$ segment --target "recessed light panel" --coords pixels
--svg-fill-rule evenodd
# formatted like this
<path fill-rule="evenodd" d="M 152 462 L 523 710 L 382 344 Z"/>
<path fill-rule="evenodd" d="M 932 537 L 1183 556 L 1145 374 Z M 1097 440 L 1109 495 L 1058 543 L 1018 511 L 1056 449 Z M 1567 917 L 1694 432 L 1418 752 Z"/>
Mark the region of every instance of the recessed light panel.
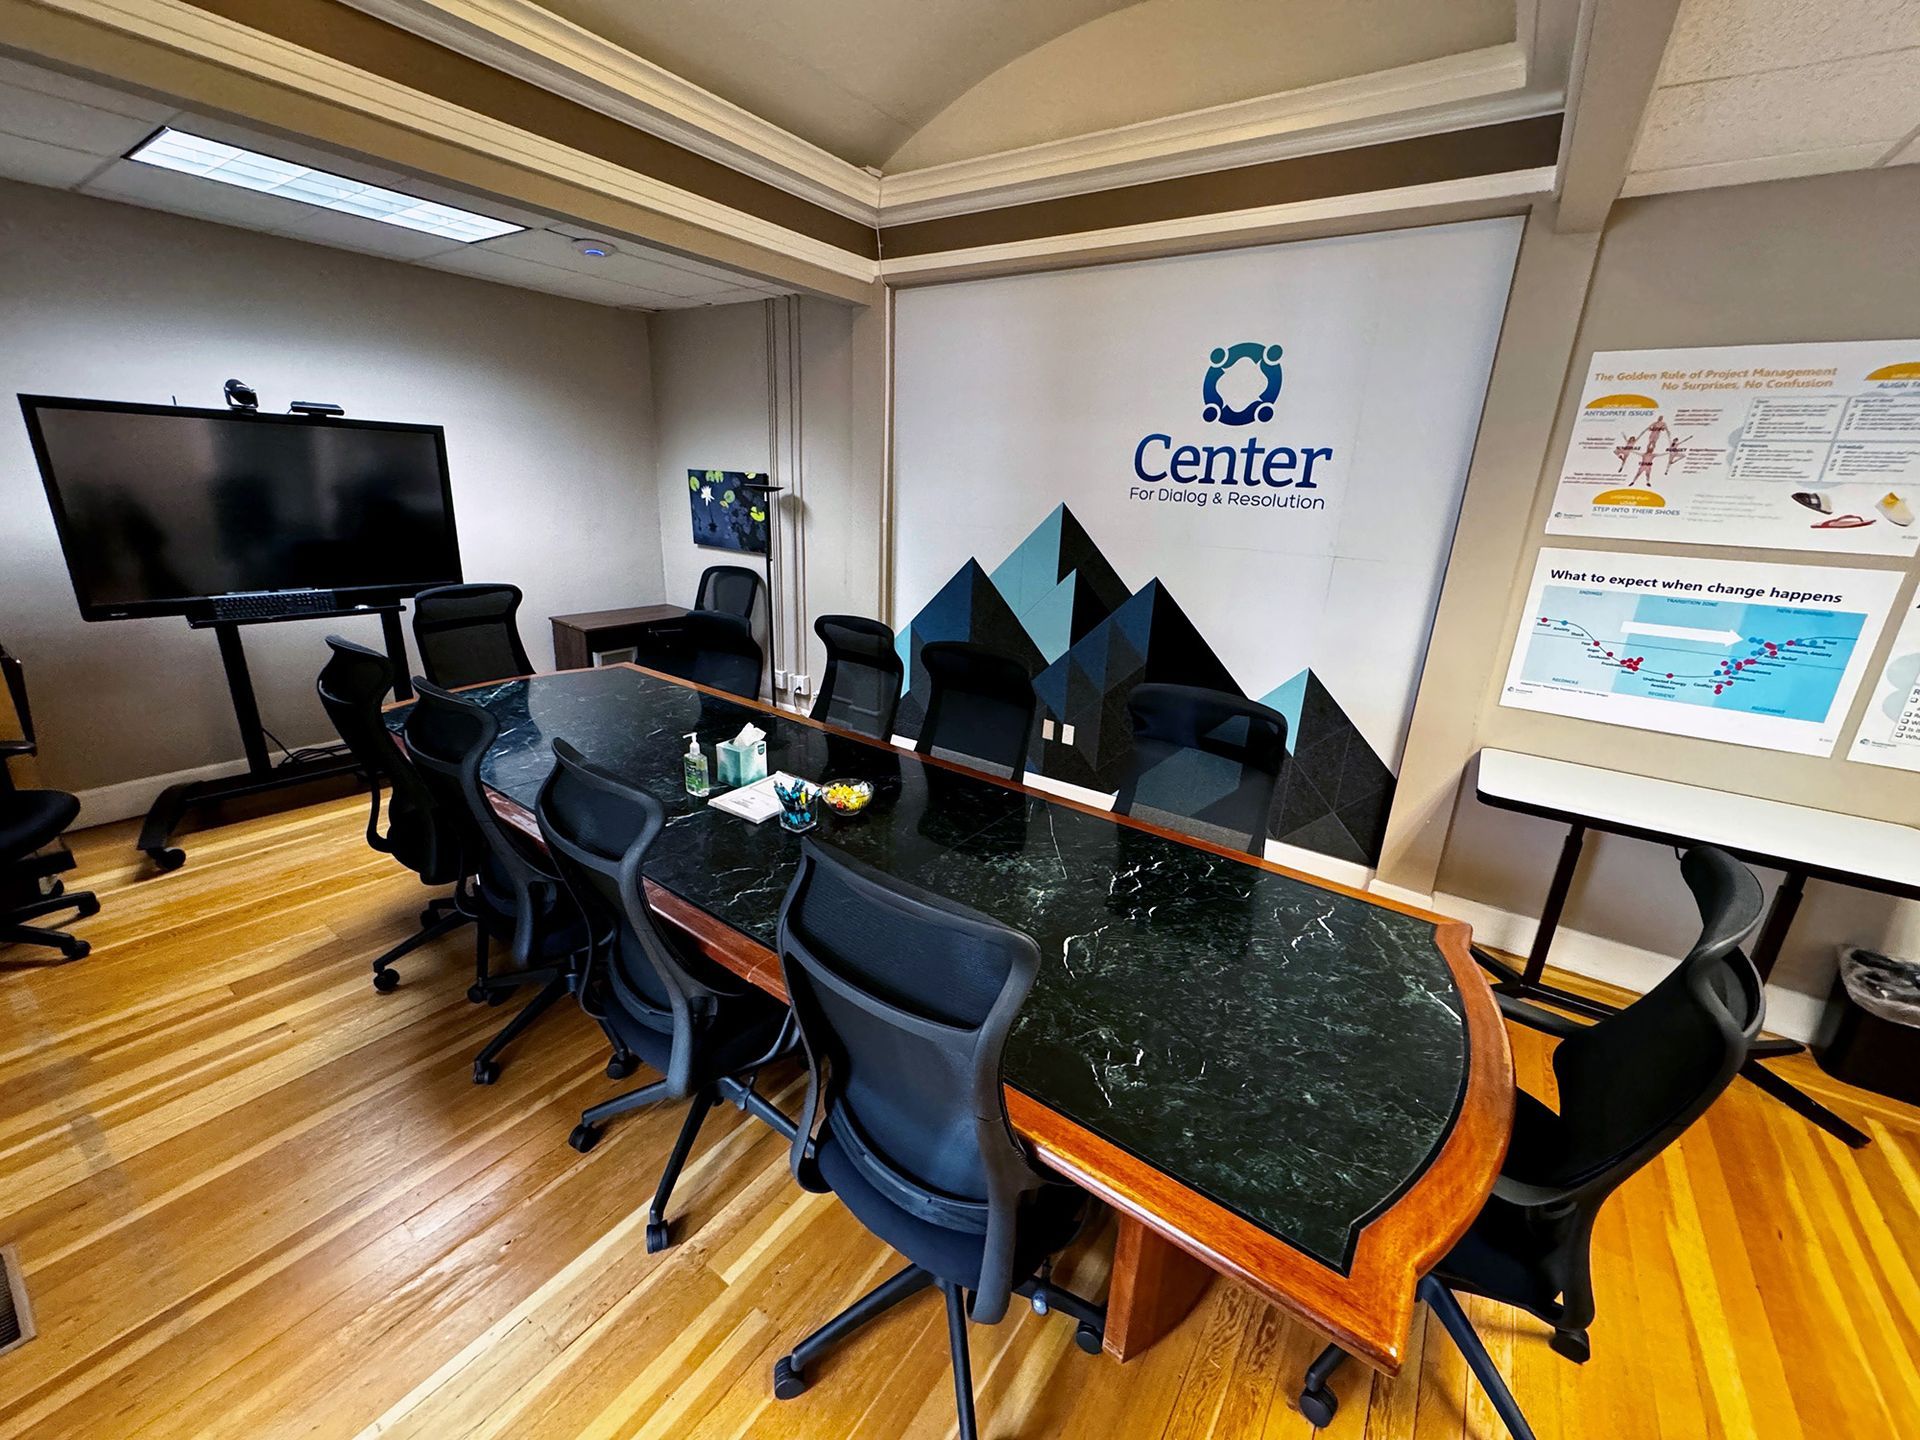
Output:
<path fill-rule="evenodd" d="M 519 231 L 525 227 L 293 163 L 172 128 L 164 128 L 125 157 L 133 161 L 465 243 L 487 240 Z"/>

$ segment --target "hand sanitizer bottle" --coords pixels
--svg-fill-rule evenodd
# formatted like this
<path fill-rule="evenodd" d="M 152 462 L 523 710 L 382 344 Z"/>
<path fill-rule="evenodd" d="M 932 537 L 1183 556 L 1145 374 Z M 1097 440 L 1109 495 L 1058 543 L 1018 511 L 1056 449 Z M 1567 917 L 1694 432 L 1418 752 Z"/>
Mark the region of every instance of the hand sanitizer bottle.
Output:
<path fill-rule="evenodd" d="M 683 761 L 684 785 L 687 793 L 697 798 L 706 796 L 710 791 L 709 772 L 709 762 L 700 747 L 696 733 L 690 732 L 687 736 L 689 747 Z"/>

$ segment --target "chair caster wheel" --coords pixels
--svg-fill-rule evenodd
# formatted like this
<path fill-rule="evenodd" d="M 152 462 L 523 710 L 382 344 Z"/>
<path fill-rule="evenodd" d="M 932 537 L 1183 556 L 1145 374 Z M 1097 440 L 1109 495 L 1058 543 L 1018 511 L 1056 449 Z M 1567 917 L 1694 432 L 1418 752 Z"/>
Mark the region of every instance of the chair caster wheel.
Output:
<path fill-rule="evenodd" d="M 1076 1344 L 1084 1353 L 1097 1356 L 1103 1352 L 1103 1333 L 1090 1325 L 1082 1324 L 1076 1327 L 1074 1339 Z"/>
<path fill-rule="evenodd" d="M 647 1253 L 654 1254 L 666 1249 L 671 1243 L 670 1228 L 668 1222 L 660 1221 L 650 1221 L 646 1227 L 645 1238 L 645 1246 Z"/>
<path fill-rule="evenodd" d="M 1331 1424 L 1338 1410 L 1338 1400 L 1330 1390 L 1322 1388 L 1303 1390 L 1298 1399 L 1298 1407 L 1301 1413 L 1317 1430 Z"/>
<path fill-rule="evenodd" d="M 799 1397 L 808 1387 L 808 1382 L 800 1371 L 793 1365 L 791 1356 L 785 1356 L 777 1361 L 774 1370 L 773 1393 L 777 1399 L 787 1400 Z"/>
<path fill-rule="evenodd" d="M 610 1080 L 618 1081 L 630 1077 L 637 1065 L 637 1058 L 631 1055 L 624 1056 L 616 1054 L 608 1062 L 605 1073 Z"/>
<path fill-rule="evenodd" d="M 75 961 L 85 958 L 90 952 L 90 943 L 84 940 L 73 939 L 69 938 L 61 943 L 59 948 L 65 960 L 70 961 Z"/>
<path fill-rule="evenodd" d="M 489 988 L 476 982 L 467 989 L 466 998 L 469 1002 L 476 1005 L 489 1003 L 492 998 L 492 993 Z"/>
<path fill-rule="evenodd" d="M 1556 1353 L 1577 1364 L 1584 1364 L 1590 1359 L 1591 1353 L 1590 1341 L 1586 1330 L 1556 1330 L 1549 1341 L 1550 1347 Z"/>
<path fill-rule="evenodd" d="M 184 864 L 186 857 L 183 849 L 175 847 L 162 847 L 145 851 L 158 872 L 165 873 L 175 870 Z"/>
<path fill-rule="evenodd" d="M 378 993 L 390 993 L 396 989 L 399 983 L 399 976 L 397 972 L 390 970 L 379 970 L 374 973 L 373 981 L 374 987 Z"/>
<path fill-rule="evenodd" d="M 500 1077 L 500 1067 L 497 1062 L 487 1061 L 475 1061 L 473 1073 L 473 1080 L 476 1085 L 491 1085 Z"/>
<path fill-rule="evenodd" d="M 97 898 L 90 896 L 86 899 L 81 901 L 77 908 L 77 915 L 81 917 L 90 917 L 96 915 L 100 912 L 101 906 Z"/>
<path fill-rule="evenodd" d="M 596 1145 L 601 1137 L 601 1132 L 598 1127 L 583 1123 L 576 1126 L 569 1135 L 568 1144 L 579 1153 L 587 1153 Z"/>
<path fill-rule="evenodd" d="M 1030 1299 L 1030 1306 L 1033 1313 L 1037 1316 L 1044 1316 L 1050 1313 L 1050 1306 L 1044 1295 L 1035 1293 Z"/>

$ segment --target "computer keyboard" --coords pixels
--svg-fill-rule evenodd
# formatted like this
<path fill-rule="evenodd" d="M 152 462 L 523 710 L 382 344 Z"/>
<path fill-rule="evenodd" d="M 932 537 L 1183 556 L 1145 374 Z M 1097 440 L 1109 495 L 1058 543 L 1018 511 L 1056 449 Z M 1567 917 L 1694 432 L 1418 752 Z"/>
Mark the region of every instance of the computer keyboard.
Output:
<path fill-rule="evenodd" d="M 299 590 L 233 593 L 212 598 L 212 618 L 216 621 L 240 621 L 270 619 L 295 615 L 325 613 L 342 608 L 334 591 L 303 588 Z"/>

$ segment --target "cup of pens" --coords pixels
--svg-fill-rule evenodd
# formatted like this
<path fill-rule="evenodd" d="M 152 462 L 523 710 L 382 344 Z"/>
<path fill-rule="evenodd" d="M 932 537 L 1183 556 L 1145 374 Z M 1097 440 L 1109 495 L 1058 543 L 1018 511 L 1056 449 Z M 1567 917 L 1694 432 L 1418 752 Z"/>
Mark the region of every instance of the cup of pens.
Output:
<path fill-rule="evenodd" d="M 795 779 L 790 783 L 775 779 L 773 786 L 775 796 L 781 807 L 779 818 L 781 826 L 790 833 L 804 833 L 814 828 L 818 821 L 819 787 L 803 779 Z"/>

